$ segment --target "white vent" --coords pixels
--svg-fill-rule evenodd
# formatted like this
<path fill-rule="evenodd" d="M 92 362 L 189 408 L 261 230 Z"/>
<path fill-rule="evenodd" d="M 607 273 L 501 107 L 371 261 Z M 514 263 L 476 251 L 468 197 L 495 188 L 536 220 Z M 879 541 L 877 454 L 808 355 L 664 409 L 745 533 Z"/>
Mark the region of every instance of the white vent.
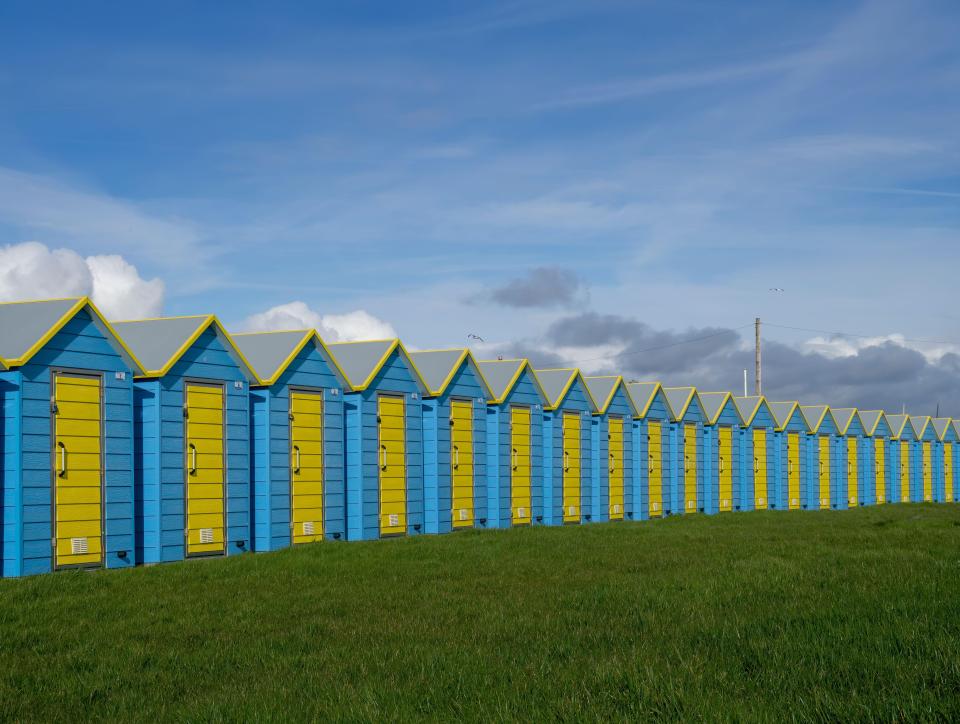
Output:
<path fill-rule="evenodd" d="M 725 507 L 729 506 L 730 505 L 730 501 L 728 499 L 724 499 L 721 504 Z"/>
<path fill-rule="evenodd" d="M 76 537 L 71 539 L 71 553 L 76 555 L 89 553 L 88 540 L 86 537 Z"/>
<path fill-rule="evenodd" d="M 459 519 L 460 521 L 464 521 L 468 520 L 469 516 L 468 514 L 468 510 L 464 509 L 459 509 Z"/>
<path fill-rule="evenodd" d="M 522 507 L 518 508 L 518 518 L 522 518 L 521 519 L 526 517 L 526 509 Z"/>
<path fill-rule="evenodd" d="M 398 514 L 390 514 L 388 517 L 388 522 L 390 527 L 395 527 L 399 526 L 399 518 Z"/>
<path fill-rule="evenodd" d="M 797 505 L 798 503 L 798 499 L 794 498 L 792 499 L 791 500 L 791 505 Z"/>
<path fill-rule="evenodd" d="M 575 506 L 569 506 L 568 511 L 568 515 L 572 516 L 577 514 L 577 510 Z"/>
<path fill-rule="evenodd" d="M 820 501 L 821 506 L 825 505 L 827 504 L 827 500 L 823 498 L 821 498 Z"/>
<path fill-rule="evenodd" d="M 620 512 L 620 506 L 617 504 L 616 503 L 613 507 L 613 511 L 615 514 L 619 514 Z"/>
<path fill-rule="evenodd" d="M 691 509 L 695 507 L 695 502 L 693 501 L 687 501 L 687 507 Z"/>
<path fill-rule="evenodd" d="M 214 543 L 214 534 L 212 528 L 203 528 L 199 530 L 200 544 L 210 544 Z"/>
<path fill-rule="evenodd" d="M 758 501 L 758 505 L 765 505 L 766 503 L 765 498 L 759 498 Z"/>
<path fill-rule="evenodd" d="M 658 511 L 659 509 L 659 505 L 658 503 L 654 503 L 653 505 L 653 509 L 654 511 Z"/>
<path fill-rule="evenodd" d="M 310 521 L 303 523 L 303 535 L 314 535 L 315 533 L 314 522 Z"/>

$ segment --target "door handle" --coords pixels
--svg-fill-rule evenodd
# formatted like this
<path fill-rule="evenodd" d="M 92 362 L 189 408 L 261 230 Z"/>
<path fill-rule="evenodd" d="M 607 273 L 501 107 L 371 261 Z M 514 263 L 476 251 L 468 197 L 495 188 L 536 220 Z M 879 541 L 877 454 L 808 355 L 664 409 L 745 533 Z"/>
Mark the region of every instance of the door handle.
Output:
<path fill-rule="evenodd" d="M 565 450 L 563 453 L 563 468 L 564 472 L 568 472 L 570 468 L 569 467 L 569 452 Z"/>
<path fill-rule="evenodd" d="M 67 450 L 65 445 L 62 441 L 58 441 L 57 445 L 58 445 L 60 452 L 60 470 L 58 473 L 58 477 L 65 477 L 67 470 Z"/>
<path fill-rule="evenodd" d="M 197 473 L 198 468 L 197 463 L 197 449 L 194 443 L 189 443 L 188 448 L 190 452 L 191 456 L 191 462 L 189 470 L 189 474 L 193 475 Z"/>
<path fill-rule="evenodd" d="M 792 460 L 788 462 L 788 475 L 792 475 L 793 471 L 793 464 Z"/>
<path fill-rule="evenodd" d="M 719 471 L 721 474 L 724 473 L 725 469 L 725 459 L 722 455 L 719 458 Z"/>
<path fill-rule="evenodd" d="M 387 463 L 387 450 L 386 446 L 381 444 L 380 449 L 381 447 L 381 470 L 386 471 L 388 466 Z"/>
<path fill-rule="evenodd" d="M 823 462 L 821 461 L 817 464 L 819 465 L 818 474 L 821 477 L 823 477 Z"/>
<path fill-rule="evenodd" d="M 615 470 L 615 458 L 613 453 L 610 453 L 609 458 L 610 456 L 610 461 L 609 472 L 614 474 Z"/>
<path fill-rule="evenodd" d="M 650 455 L 649 458 L 649 469 L 648 471 L 651 476 L 654 472 L 654 456 Z"/>
<path fill-rule="evenodd" d="M 517 472 L 518 468 L 518 451 L 515 447 L 512 450 L 512 470 Z"/>
<path fill-rule="evenodd" d="M 459 469 L 459 447 L 454 444 L 453 449 L 454 456 L 453 469 Z"/>
<path fill-rule="evenodd" d="M 293 445 L 294 457 L 294 463 L 293 474 L 299 474 L 301 470 L 301 452 L 299 446 Z"/>
<path fill-rule="evenodd" d="M 758 458 L 754 457 L 754 472 L 755 474 L 759 473 L 759 462 Z"/>

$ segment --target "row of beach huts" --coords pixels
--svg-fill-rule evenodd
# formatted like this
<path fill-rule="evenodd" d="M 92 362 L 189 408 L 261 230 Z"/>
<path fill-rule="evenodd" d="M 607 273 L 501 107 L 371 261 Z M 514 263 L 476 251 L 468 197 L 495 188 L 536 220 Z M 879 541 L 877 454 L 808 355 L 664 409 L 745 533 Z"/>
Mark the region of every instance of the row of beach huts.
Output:
<path fill-rule="evenodd" d="M 757 510 L 834 509 L 898 502 L 955 502 L 960 431 L 953 420 L 785 402 L 603 376 L 585 377 L 576 369 L 534 370 L 526 360 L 476 361 L 468 349 L 410 352 L 397 340 L 325 344 L 314 330 L 229 334 L 213 315 L 108 323 L 88 298 L 0 304 L 0 456 L 2 460 L 2 576 L 20 576 L 73 567 L 124 567 L 200 557 L 264 551 L 324 540 L 367 540 L 396 535 L 445 533 L 460 529 L 649 519 L 669 515 Z"/>

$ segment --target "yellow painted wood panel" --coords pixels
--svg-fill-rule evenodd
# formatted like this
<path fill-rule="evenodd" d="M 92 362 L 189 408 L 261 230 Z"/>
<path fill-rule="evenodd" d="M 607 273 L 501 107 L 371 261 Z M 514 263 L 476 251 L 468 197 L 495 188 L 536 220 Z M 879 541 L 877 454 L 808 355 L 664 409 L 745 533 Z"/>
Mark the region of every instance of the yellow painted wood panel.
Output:
<path fill-rule="evenodd" d="M 922 468 L 923 500 L 926 502 L 931 502 L 933 498 L 932 491 L 932 444 L 929 442 L 922 442 Z"/>
<path fill-rule="evenodd" d="M 831 506 L 830 483 L 831 449 L 831 439 L 827 436 L 819 436 L 818 479 L 819 505 L 820 509 L 829 509 Z"/>
<path fill-rule="evenodd" d="M 754 481 L 755 509 L 760 510 L 767 509 L 767 479 L 768 471 L 767 438 L 766 429 L 754 429 L 753 434 L 754 462 Z"/>
<path fill-rule="evenodd" d="M 847 487 L 848 507 L 857 507 L 859 499 L 859 488 L 858 490 L 859 477 L 858 438 L 847 438 Z"/>
<path fill-rule="evenodd" d="M 53 380 L 55 405 L 53 447 L 54 473 L 54 546 L 56 566 L 91 565 L 103 563 L 103 533 L 102 408 L 102 382 L 99 376 L 84 376 L 65 373 L 56 373 Z"/>
<path fill-rule="evenodd" d="M 801 508 L 800 497 L 800 440 L 799 433 L 793 432 L 787 434 L 788 487 L 788 509 L 793 510 Z"/>
<path fill-rule="evenodd" d="M 451 404 L 450 422 L 451 428 L 451 470 L 452 498 L 451 505 L 452 527 L 457 528 L 465 528 L 474 526 L 474 478 L 473 401 L 453 400 Z"/>
<path fill-rule="evenodd" d="M 954 498 L 954 466 L 953 462 L 954 456 L 953 443 L 944 442 L 944 467 L 945 499 L 946 502 L 953 502 Z"/>
<path fill-rule="evenodd" d="M 624 419 L 616 417 L 611 417 L 608 422 L 609 484 L 609 520 L 623 520 L 624 514 Z"/>
<path fill-rule="evenodd" d="M 649 421 L 648 426 L 648 498 L 649 509 L 648 514 L 651 517 L 661 517 L 663 513 L 662 496 L 662 427 L 660 422 Z"/>
<path fill-rule="evenodd" d="M 719 483 L 719 512 L 727 512 L 733 509 L 732 503 L 733 489 L 732 429 L 728 427 L 720 427 L 718 439 L 719 449 L 718 463 Z"/>
<path fill-rule="evenodd" d="M 697 424 L 686 424 L 683 429 L 684 445 L 684 487 L 685 513 L 695 513 L 699 510 L 697 494 L 697 483 L 698 459 L 696 446 L 697 442 Z"/>
<path fill-rule="evenodd" d="M 406 421 L 404 397 L 380 394 L 377 399 L 378 409 L 378 459 L 379 481 L 379 522 L 381 535 L 405 534 L 407 527 L 406 451 L 405 444 Z"/>
<path fill-rule="evenodd" d="M 185 529 L 187 555 L 224 553 L 226 540 L 225 521 L 224 393 L 223 386 L 187 383 L 185 387 L 186 412 L 185 433 L 186 524 Z"/>
<path fill-rule="evenodd" d="M 886 449 L 885 440 L 881 439 L 874 439 L 875 465 L 875 478 L 876 504 L 885 504 L 886 490 L 886 454 L 885 456 Z"/>
<path fill-rule="evenodd" d="M 531 523 L 531 504 L 532 500 L 531 487 L 531 410 L 525 407 L 511 407 L 511 510 L 512 520 L 515 525 L 524 525 Z"/>
<path fill-rule="evenodd" d="M 562 418 L 562 456 L 563 478 L 563 519 L 565 523 L 580 523 L 581 487 L 581 421 L 579 413 L 563 413 Z"/>
<path fill-rule="evenodd" d="M 910 450 L 911 444 L 907 441 L 901 441 L 900 446 L 900 502 L 910 502 L 910 492 L 909 488 L 910 480 Z"/>
<path fill-rule="evenodd" d="M 291 539 L 293 544 L 302 544 L 323 540 L 324 528 L 323 486 L 324 482 L 323 455 L 323 398 L 321 393 L 310 391 L 291 391 L 289 400 L 290 436 L 291 504 Z"/>

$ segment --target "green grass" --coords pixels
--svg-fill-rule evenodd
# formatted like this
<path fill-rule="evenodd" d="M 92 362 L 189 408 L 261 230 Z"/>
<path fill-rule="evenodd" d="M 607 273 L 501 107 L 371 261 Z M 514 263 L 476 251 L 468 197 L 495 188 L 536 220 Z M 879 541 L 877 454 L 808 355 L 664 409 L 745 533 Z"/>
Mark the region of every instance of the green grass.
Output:
<path fill-rule="evenodd" d="M 475 532 L 372 543 L 322 544 L 280 552 L 111 572 L 65 573 L 0 583 L 0 718 L 52 721 L 77 718 L 226 720 L 591 719 L 960 719 L 960 506 L 902 505 L 841 512 L 753 513 L 577 527 Z"/>

